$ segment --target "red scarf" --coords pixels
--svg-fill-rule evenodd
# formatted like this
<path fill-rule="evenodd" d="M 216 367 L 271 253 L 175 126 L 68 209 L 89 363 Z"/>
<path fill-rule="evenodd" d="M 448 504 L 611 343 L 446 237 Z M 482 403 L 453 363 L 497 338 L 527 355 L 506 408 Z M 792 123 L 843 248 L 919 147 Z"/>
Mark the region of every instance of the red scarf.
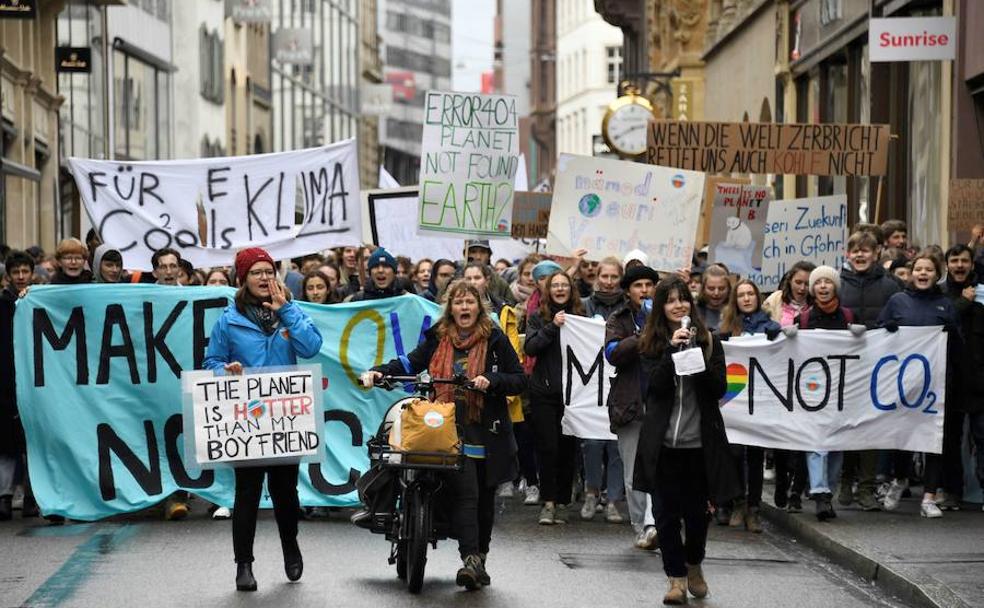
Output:
<path fill-rule="evenodd" d="M 832 314 L 838 309 L 839 305 L 839 298 L 837 297 L 836 296 L 826 304 L 823 304 L 816 300 L 815 303 L 816 307 L 826 314 Z"/>
<path fill-rule="evenodd" d="M 465 374 L 470 380 L 485 373 L 488 339 L 477 330 L 465 339 L 459 337 L 457 327 L 451 325 L 432 355 L 428 369 L 431 375 L 436 378 L 451 378 L 454 373 L 454 351 L 467 351 L 467 369 Z M 466 391 L 467 422 L 472 423 L 481 421 L 481 412 L 484 405 L 484 397 L 480 392 Z M 435 388 L 436 401 L 452 403 L 455 401 L 455 386 L 448 384 L 438 384 Z"/>

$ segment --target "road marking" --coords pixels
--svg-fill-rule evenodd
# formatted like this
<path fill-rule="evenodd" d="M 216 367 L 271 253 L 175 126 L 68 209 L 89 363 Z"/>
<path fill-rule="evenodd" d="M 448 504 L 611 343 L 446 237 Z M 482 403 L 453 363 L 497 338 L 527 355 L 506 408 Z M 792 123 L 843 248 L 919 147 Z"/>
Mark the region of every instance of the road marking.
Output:
<path fill-rule="evenodd" d="M 86 541 L 79 545 L 69 558 L 43 583 L 35 591 L 22 605 L 34 608 L 54 608 L 61 605 L 77 591 L 95 571 L 96 567 L 125 542 L 136 534 L 140 525 L 124 524 L 118 526 L 102 527 Z"/>

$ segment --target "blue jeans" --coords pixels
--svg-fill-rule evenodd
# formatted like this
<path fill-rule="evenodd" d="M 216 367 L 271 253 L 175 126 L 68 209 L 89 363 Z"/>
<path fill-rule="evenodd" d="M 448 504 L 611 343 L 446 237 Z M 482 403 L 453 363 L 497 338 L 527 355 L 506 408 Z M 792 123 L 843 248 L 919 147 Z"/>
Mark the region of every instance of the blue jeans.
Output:
<path fill-rule="evenodd" d="M 585 475 L 585 484 L 589 490 L 599 493 L 602 486 L 602 479 L 604 459 L 606 453 L 608 458 L 607 495 L 609 502 L 615 502 L 622 499 L 625 493 L 624 489 L 623 466 L 616 440 L 607 440 L 587 439 L 582 441 Z"/>
<path fill-rule="evenodd" d="M 807 457 L 807 465 L 810 483 L 810 494 L 833 493 L 832 488 L 837 486 L 843 462 L 843 452 L 808 452 Z"/>

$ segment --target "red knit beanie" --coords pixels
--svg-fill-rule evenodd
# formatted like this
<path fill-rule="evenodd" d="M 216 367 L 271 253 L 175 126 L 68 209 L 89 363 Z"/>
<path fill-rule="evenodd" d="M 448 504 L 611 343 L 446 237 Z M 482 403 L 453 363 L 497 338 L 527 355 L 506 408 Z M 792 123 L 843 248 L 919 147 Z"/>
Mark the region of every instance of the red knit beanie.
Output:
<path fill-rule="evenodd" d="M 239 285 L 245 284 L 247 274 L 253 265 L 259 262 L 264 261 L 268 262 L 275 267 L 275 262 L 266 250 L 260 248 L 254 247 L 241 250 L 236 255 L 234 267 Z"/>

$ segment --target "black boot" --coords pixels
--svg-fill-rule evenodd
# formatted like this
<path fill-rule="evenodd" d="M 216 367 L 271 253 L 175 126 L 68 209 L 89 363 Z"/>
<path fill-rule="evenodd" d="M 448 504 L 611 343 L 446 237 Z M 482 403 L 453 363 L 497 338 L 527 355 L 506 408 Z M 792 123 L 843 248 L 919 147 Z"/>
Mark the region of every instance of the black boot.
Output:
<path fill-rule="evenodd" d="M 301 578 L 303 570 L 303 560 L 295 538 L 288 546 L 284 548 L 284 565 L 286 575 L 289 581 L 296 582 Z"/>
<path fill-rule="evenodd" d="M 252 572 L 251 563 L 238 563 L 237 566 L 236 587 L 238 591 L 257 591 L 257 583 Z"/>
<path fill-rule="evenodd" d="M 12 496 L 8 495 L 0 497 L 0 521 L 9 521 L 12 517 Z"/>
<path fill-rule="evenodd" d="M 39 516 L 40 512 L 36 501 L 32 495 L 25 495 L 23 500 L 22 513 L 22 518 L 34 518 Z"/>

